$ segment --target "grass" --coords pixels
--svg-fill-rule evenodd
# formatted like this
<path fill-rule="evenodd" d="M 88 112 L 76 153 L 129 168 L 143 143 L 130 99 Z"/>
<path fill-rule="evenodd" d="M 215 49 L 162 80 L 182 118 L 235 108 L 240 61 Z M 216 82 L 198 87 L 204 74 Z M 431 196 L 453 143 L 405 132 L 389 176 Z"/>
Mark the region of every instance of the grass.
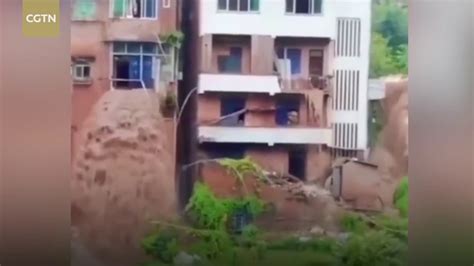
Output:
<path fill-rule="evenodd" d="M 262 259 L 257 259 L 251 251 L 244 249 L 239 249 L 233 265 L 240 266 L 258 266 L 262 265 L 281 266 L 286 266 L 290 265 L 295 266 L 333 266 L 336 262 L 333 255 L 323 252 L 316 252 L 312 250 L 295 251 L 287 250 L 271 250 L 267 251 Z M 216 260 L 205 266 L 220 266 L 229 265 L 229 258 L 224 258 Z"/>

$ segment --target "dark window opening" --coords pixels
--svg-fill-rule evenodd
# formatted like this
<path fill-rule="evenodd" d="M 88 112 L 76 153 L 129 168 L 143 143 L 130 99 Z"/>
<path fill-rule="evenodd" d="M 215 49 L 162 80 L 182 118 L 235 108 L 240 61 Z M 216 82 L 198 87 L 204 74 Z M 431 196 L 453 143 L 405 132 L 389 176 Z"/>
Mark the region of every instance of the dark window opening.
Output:
<path fill-rule="evenodd" d="M 210 158 L 210 159 L 227 158 L 236 159 L 240 159 L 244 158 L 245 154 L 245 145 L 239 144 L 212 144 L 208 144 L 203 146 L 207 153 Z"/>
<path fill-rule="evenodd" d="M 306 150 L 302 149 L 298 149 L 294 150 L 290 150 L 289 153 L 289 174 L 290 174 L 298 178 L 303 181 L 307 178 L 305 177 L 306 173 L 306 156 L 307 158 Z"/>
<path fill-rule="evenodd" d="M 235 98 L 223 98 L 221 101 L 221 117 L 228 116 L 220 122 L 220 125 L 225 126 L 239 126 L 244 125 L 245 121 L 245 111 L 244 113 L 245 105 L 245 98 L 233 97 Z M 242 111 L 241 113 L 237 113 L 238 111 Z M 236 115 L 230 115 L 234 113 Z"/>
<path fill-rule="evenodd" d="M 312 49 L 311 51 L 310 49 L 309 64 L 309 72 L 311 76 L 322 76 L 323 74 L 324 59 L 323 54 L 323 50 L 321 49 Z"/>
<path fill-rule="evenodd" d="M 241 12 L 258 11 L 259 9 L 259 0 L 218 0 L 218 10 L 225 11 L 237 11 Z"/>
<path fill-rule="evenodd" d="M 276 124 L 282 126 L 293 125 L 297 125 L 299 122 L 299 101 L 296 99 L 293 100 L 287 99 L 283 100 L 279 100 L 277 101 L 276 112 Z"/>
<path fill-rule="evenodd" d="M 286 6 L 285 10 L 287 13 L 302 14 L 317 14 L 321 13 L 322 9 L 322 0 L 286 0 Z"/>
<path fill-rule="evenodd" d="M 229 0 L 229 10 L 232 11 L 237 11 L 238 9 L 238 0 Z"/>
<path fill-rule="evenodd" d="M 297 74 L 301 73 L 301 69 L 302 53 L 301 49 L 295 48 L 285 48 L 279 47 L 281 48 L 277 48 L 276 52 L 279 59 L 287 59 L 290 61 L 291 73 L 292 74 Z"/>
<path fill-rule="evenodd" d="M 113 87 L 120 89 L 153 89 L 155 86 L 155 78 L 160 76 L 156 72 L 158 63 L 156 49 L 152 48 L 157 44 L 149 43 L 135 43 L 132 42 L 128 43 L 114 43 L 113 50 Z"/>
<path fill-rule="evenodd" d="M 300 14 L 307 14 L 311 13 L 310 10 L 310 0 L 294 0 L 296 1 L 295 8 L 295 13 Z"/>
<path fill-rule="evenodd" d="M 157 18 L 157 0 L 113 0 L 113 17 L 124 17 L 131 18 L 129 17 L 138 18 Z"/>
<path fill-rule="evenodd" d="M 249 4 L 248 0 L 238 0 L 240 1 L 240 5 L 239 10 L 242 11 L 248 11 L 249 9 Z"/>
<path fill-rule="evenodd" d="M 227 8 L 227 2 L 229 1 L 225 0 L 219 0 L 218 3 L 218 9 L 221 10 L 226 10 Z"/>
<path fill-rule="evenodd" d="M 220 73 L 241 73 L 242 71 L 242 48 L 240 47 L 231 47 L 229 50 L 229 55 L 219 56 L 218 57 L 218 69 Z"/>
<path fill-rule="evenodd" d="M 132 7 L 133 17 L 136 18 L 140 18 L 142 13 L 141 6 L 141 1 L 137 0 L 134 0 L 133 3 L 133 9 Z"/>

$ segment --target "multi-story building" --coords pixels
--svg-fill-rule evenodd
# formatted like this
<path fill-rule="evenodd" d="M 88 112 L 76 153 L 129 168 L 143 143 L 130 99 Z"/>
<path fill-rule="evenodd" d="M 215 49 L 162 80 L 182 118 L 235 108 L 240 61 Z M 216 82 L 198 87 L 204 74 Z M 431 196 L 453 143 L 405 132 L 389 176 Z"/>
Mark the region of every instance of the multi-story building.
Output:
<path fill-rule="evenodd" d="M 199 54 L 197 85 L 197 130 L 200 154 L 207 157 L 235 157 L 250 156 L 268 169 L 291 174 L 302 179 L 314 179 L 321 153 L 329 152 L 336 156 L 361 156 L 367 145 L 367 98 L 371 12 L 371 0 L 199 0 L 197 6 L 198 37 L 196 50 Z"/>
<path fill-rule="evenodd" d="M 179 31 L 179 8 L 177 0 L 73 0 L 72 5 L 71 42 L 71 52 L 73 84 L 72 115 L 72 147 L 74 151 L 78 131 L 93 106 L 102 95 L 109 90 L 118 89 L 146 89 L 157 90 L 167 88 L 176 88 L 177 72 L 177 49 L 174 44 L 169 42 L 169 36 L 176 36 Z"/>

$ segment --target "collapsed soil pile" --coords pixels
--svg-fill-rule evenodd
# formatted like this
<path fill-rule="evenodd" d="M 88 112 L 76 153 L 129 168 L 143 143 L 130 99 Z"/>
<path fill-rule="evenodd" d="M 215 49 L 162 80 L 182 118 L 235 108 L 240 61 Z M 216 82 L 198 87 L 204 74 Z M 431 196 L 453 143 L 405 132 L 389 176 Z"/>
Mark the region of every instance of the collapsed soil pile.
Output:
<path fill-rule="evenodd" d="M 107 93 L 99 100 L 83 126 L 76 156 L 73 162 L 71 221 L 78 233 L 78 237 L 84 246 L 95 256 L 110 265 L 134 265 L 141 256 L 140 241 L 150 228 L 150 219 L 165 219 L 172 218 L 176 212 L 176 198 L 174 174 L 173 138 L 173 122 L 162 117 L 159 110 L 159 99 L 156 93 L 142 90 L 126 91 L 115 90 Z"/>
<path fill-rule="evenodd" d="M 388 177 L 398 179 L 407 175 L 408 167 L 408 80 L 395 80 L 386 82 L 386 95 L 382 105 L 383 106 L 384 118 L 385 124 L 380 134 L 380 141 L 373 151 L 370 160 L 386 171 Z"/>

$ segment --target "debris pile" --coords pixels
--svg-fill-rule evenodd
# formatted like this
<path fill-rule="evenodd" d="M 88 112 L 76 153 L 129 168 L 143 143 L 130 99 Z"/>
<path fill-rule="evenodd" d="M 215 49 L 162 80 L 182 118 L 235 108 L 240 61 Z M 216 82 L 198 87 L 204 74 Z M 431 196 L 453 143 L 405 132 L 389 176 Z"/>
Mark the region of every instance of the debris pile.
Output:
<path fill-rule="evenodd" d="M 294 199 L 302 201 L 308 201 L 312 198 L 330 198 L 332 197 L 329 191 L 315 184 L 311 184 L 304 182 L 296 177 L 289 174 L 280 174 L 273 172 L 266 172 L 270 185 L 286 191 L 292 195 Z"/>

